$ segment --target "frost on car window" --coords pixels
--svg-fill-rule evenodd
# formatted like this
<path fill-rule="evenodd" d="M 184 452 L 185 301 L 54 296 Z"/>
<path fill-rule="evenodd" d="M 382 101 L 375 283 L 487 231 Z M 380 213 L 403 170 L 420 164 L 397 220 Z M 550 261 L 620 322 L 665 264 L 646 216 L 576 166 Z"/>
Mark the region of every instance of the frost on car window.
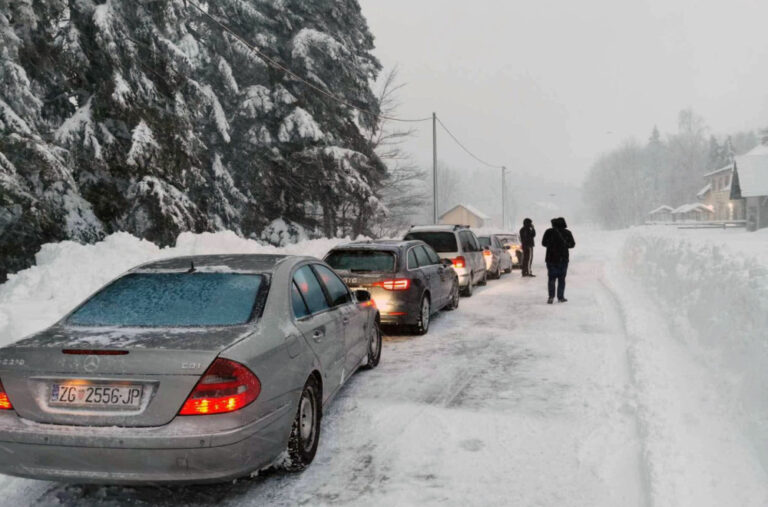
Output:
<path fill-rule="evenodd" d="M 261 275 L 226 273 L 135 273 L 124 276 L 100 291 L 69 317 L 68 323 L 72 325 L 91 326 L 146 326 L 150 327 L 199 326 L 214 326 L 243 324 L 249 320 L 263 279 Z"/>

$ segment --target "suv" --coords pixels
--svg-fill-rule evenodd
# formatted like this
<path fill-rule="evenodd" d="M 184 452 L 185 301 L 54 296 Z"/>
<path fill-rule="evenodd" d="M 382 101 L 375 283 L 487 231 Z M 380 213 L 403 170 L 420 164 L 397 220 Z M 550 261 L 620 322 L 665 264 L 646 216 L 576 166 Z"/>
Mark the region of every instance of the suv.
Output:
<path fill-rule="evenodd" d="M 421 240 L 430 246 L 443 258 L 450 259 L 458 276 L 462 295 L 469 297 L 473 294 L 474 285 L 485 285 L 487 278 L 486 266 L 481 247 L 475 235 L 468 226 L 452 225 L 428 225 L 424 226 L 413 226 L 406 235 L 404 239 L 409 240 Z"/>

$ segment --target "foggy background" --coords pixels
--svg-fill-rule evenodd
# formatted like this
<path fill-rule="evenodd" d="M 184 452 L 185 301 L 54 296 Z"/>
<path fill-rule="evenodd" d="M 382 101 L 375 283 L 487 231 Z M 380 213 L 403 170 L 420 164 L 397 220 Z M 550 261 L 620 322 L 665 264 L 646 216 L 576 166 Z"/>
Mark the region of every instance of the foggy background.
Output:
<path fill-rule="evenodd" d="M 399 117 L 424 117 L 435 111 L 471 150 L 492 164 L 506 165 L 516 175 L 510 183 L 515 221 L 530 213 L 540 220 L 559 213 L 578 217 L 581 205 L 580 186 L 588 170 L 599 155 L 631 137 L 645 143 L 655 125 L 663 132 L 675 132 L 680 109 L 691 108 L 702 117 L 715 135 L 762 127 L 768 117 L 765 83 L 768 76 L 768 43 L 763 21 L 768 17 L 768 3 L 752 0 L 725 2 L 682 0 L 652 0 L 636 1 L 592 0 L 570 3 L 550 0 L 528 3 L 491 1 L 425 0 L 361 0 L 362 9 L 376 38 L 375 52 L 386 68 L 399 67 Z M 498 220 L 500 213 L 500 173 L 474 162 L 438 128 L 438 156 L 441 163 L 469 184 L 464 199 Z M 415 134 L 403 147 L 431 177 L 431 123 L 415 124 Z M 458 202 L 441 202 L 441 211 Z"/>

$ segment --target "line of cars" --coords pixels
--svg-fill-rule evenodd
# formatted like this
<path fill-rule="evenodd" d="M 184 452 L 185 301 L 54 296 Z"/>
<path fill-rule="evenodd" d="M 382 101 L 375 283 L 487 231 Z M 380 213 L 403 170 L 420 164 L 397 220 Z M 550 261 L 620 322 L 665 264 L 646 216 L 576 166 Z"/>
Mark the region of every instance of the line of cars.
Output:
<path fill-rule="evenodd" d="M 412 326 L 417 333 L 426 333 L 435 311 L 458 308 L 460 292 L 471 296 L 474 286 L 512 267 L 502 257 L 514 249 L 492 234 L 486 249 L 468 228 L 449 226 L 412 227 L 404 240 L 385 240 L 341 245 L 328 252 L 324 262 L 312 257 L 275 255 L 210 255 L 167 259 L 144 264 L 113 280 L 48 329 L 0 349 L 0 473 L 31 478 L 96 483 L 192 483 L 225 481 L 275 464 L 297 472 L 312 462 L 319 443 L 323 409 L 357 369 L 376 368 L 382 352 L 381 324 Z"/>

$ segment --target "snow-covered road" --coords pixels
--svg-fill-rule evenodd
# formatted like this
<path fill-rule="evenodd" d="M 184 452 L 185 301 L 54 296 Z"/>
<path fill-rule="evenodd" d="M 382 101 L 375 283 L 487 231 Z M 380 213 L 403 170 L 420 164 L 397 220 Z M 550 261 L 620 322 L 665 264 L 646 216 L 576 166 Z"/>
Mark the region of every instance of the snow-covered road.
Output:
<path fill-rule="evenodd" d="M 630 278 L 624 233 L 593 233 L 579 237 L 568 277 L 567 304 L 547 305 L 544 266 L 536 265 L 537 279 L 522 279 L 517 271 L 478 289 L 472 298 L 462 298 L 459 310 L 437 315 L 427 336 L 387 336 L 379 368 L 353 376 L 325 415 L 319 452 L 311 467 L 299 475 L 274 472 L 224 485 L 175 488 L 77 486 L 0 477 L 2 505 L 303 505 L 480 505 L 571 506 L 768 506 L 768 489 L 761 446 L 768 436 L 761 404 L 735 414 L 731 408 L 745 402 L 728 398 L 739 378 L 728 369 L 714 370 L 706 362 L 717 355 L 703 353 L 694 340 L 674 331 L 667 316 L 677 313 L 672 305 L 662 311 L 646 289 L 652 282 Z M 751 415 L 749 428 L 744 425 L 744 413 Z M 646 253 L 642 263 L 654 260 Z"/>
<path fill-rule="evenodd" d="M 523 280 L 517 271 L 477 291 L 474 297 L 462 300 L 458 311 L 439 314 L 428 336 L 389 336 L 385 341 L 382 363 L 377 370 L 359 373 L 344 389 L 325 417 L 320 451 L 313 465 L 300 476 L 279 473 L 223 486 L 184 488 L 113 488 L 73 486 L 0 478 L 0 492 L 7 503 L 102 505 L 131 501 L 149 504 L 287 505 L 335 503 L 389 505 L 399 504 L 500 505 L 647 505 L 647 490 L 627 359 L 624 326 L 612 296 L 601 282 L 602 264 L 596 259 L 580 259 L 569 274 L 568 304 L 546 305 L 545 276 Z"/>

